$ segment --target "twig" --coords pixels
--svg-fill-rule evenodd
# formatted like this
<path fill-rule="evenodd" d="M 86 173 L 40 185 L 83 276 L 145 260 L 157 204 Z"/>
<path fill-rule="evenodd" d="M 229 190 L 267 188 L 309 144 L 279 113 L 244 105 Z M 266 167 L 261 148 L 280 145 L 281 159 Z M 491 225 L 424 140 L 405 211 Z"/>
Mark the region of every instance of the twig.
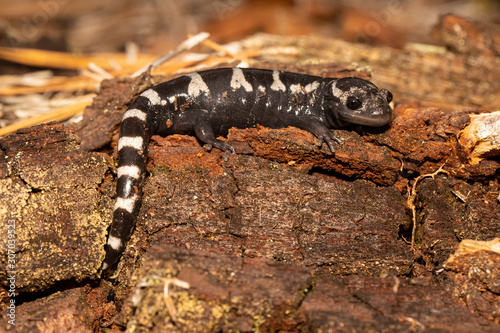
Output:
<path fill-rule="evenodd" d="M 99 75 L 104 79 L 111 79 L 115 77 L 112 75 L 104 69 L 93 62 L 91 62 L 88 64 L 88 68 L 93 72 Z"/>
<path fill-rule="evenodd" d="M 201 43 L 210 37 L 209 33 L 205 32 L 201 32 L 186 40 L 179 45 L 176 49 L 172 50 L 158 58 L 151 63 L 145 66 L 131 75 L 132 78 L 137 77 L 146 72 L 154 70 L 158 66 L 182 52 L 190 49 Z"/>
<path fill-rule="evenodd" d="M 411 248 L 412 252 L 414 249 L 415 237 L 417 225 L 416 216 L 416 208 L 414 203 L 416 196 L 417 186 L 418 182 L 425 178 L 430 177 L 434 179 L 436 175 L 440 173 L 444 173 L 449 175 L 448 171 L 443 170 L 444 164 L 437 169 L 434 173 L 421 175 L 416 178 L 409 193 L 407 203 L 412 212 L 412 223 Z"/>
<path fill-rule="evenodd" d="M 169 293 L 169 285 L 171 284 L 181 288 L 188 289 L 190 288 L 190 284 L 187 282 L 177 279 L 173 279 L 165 278 L 167 279 L 163 279 L 164 283 L 164 293 L 163 298 L 168 311 L 171 318 L 173 322 L 176 322 L 177 318 L 177 311 L 174 304 L 172 299 Z"/>
<path fill-rule="evenodd" d="M 231 52 L 224 47 L 217 43 L 211 40 L 206 39 L 202 44 L 212 49 L 217 52 L 221 53 L 237 60 L 244 64 L 248 64 L 248 58 L 244 56 L 237 55 Z"/>

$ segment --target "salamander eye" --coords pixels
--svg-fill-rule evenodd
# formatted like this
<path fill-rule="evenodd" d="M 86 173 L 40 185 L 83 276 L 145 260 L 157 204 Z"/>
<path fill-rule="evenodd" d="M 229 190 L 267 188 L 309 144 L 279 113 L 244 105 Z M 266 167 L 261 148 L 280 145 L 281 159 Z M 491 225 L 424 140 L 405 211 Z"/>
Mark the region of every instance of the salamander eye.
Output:
<path fill-rule="evenodd" d="M 346 105 L 349 109 L 354 110 L 358 109 L 362 104 L 362 103 L 357 97 L 353 96 L 350 96 L 347 98 Z"/>
<path fill-rule="evenodd" d="M 388 103 L 389 103 L 393 100 L 393 96 L 391 92 L 389 90 L 386 97 Z"/>

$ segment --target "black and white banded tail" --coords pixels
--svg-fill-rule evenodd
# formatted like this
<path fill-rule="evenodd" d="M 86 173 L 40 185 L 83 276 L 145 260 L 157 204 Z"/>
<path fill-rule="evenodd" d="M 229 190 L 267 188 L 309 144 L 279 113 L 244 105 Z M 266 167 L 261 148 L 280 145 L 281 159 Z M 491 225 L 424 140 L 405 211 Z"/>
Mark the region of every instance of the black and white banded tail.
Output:
<path fill-rule="evenodd" d="M 106 248 L 106 255 L 101 269 L 105 271 L 114 265 L 119 259 L 135 224 L 135 218 L 139 210 L 142 193 L 141 187 L 144 175 L 147 152 L 146 151 L 151 131 L 149 124 L 152 116 L 149 112 L 147 97 L 144 92 L 131 106 L 123 115 L 120 138 L 118 142 L 119 163 L 117 173 L 118 178 L 117 183 L 117 197 L 113 213 L 113 222 L 110 229 Z"/>

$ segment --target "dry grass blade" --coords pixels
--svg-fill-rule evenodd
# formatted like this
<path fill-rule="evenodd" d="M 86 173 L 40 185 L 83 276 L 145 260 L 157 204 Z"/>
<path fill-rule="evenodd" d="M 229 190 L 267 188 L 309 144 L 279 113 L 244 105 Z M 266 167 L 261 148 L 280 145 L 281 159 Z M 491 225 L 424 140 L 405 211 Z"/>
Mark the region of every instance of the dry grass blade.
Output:
<path fill-rule="evenodd" d="M 77 70 L 87 68 L 89 63 L 93 63 L 105 70 L 110 71 L 116 71 L 117 67 L 126 68 L 132 71 L 154 60 L 154 56 L 144 55 L 139 55 L 137 59 L 134 63 L 130 63 L 125 54 L 117 53 L 107 53 L 84 55 L 78 55 L 62 52 L 49 51 L 32 49 L 27 49 L 0 47 L 0 59 L 6 60 L 31 66 L 46 68 L 71 69 Z"/>
<path fill-rule="evenodd" d="M 98 87 L 99 82 L 87 76 L 77 76 L 73 77 L 54 77 L 50 79 L 42 86 L 12 86 L 0 87 L 0 96 L 25 95 L 27 94 L 53 92 L 68 91 L 89 91 L 96 92 Z"/>
<path fill-rule="evenodd" d="M 43 123 L 54 121 L 63 121 L 68 119 L 81 113 L 85 108 L 91 104 L 91 101 L 83 101 L 77 103 L 61 107 L 53 110 L 44 114 L 21 121 L 18 122 L 0 129 L 0 136 L 2 136 L 16 131 L 19 129 L 31 126 L 38 124 Z"/>

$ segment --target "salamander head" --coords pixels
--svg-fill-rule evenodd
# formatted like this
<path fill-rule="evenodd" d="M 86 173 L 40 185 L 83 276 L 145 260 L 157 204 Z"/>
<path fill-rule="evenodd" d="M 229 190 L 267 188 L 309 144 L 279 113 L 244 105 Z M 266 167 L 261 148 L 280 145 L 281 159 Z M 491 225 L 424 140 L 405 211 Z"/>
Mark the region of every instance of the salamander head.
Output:
<path fill-rule="evenodd" d="M 388 124 L 392 119 L 392 109 L 389 104 L 392 100 L 393 96 L 387 89 L 379 89 L 372 83 L 362 79 L 350 77 L 351 78 L 343 78 L 333 81 L 328 86 L 324 101 L 330 105 L 325 105 L 328 120 L 333 128 L 349 124 L 364 125 L 376 127 Z"/>

